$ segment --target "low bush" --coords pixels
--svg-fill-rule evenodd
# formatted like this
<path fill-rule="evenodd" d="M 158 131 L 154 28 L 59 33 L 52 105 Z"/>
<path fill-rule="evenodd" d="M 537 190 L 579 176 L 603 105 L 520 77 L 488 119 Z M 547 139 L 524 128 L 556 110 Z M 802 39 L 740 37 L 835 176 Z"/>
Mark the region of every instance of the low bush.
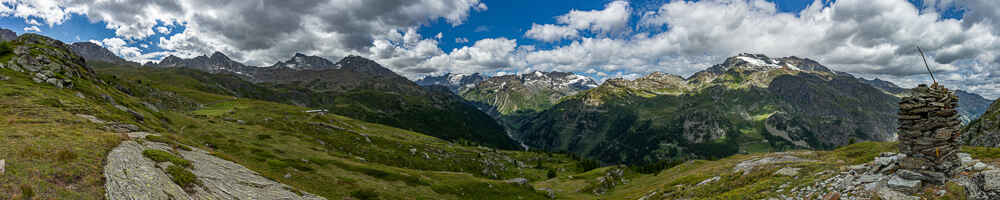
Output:
<path fill-rule="evenodd" d="M 157 162 L 170 162 L 175 165 L 187 168 L 187 167 L 191 167 L 190 161 L 184 159 L 176 156 L 168 152 L 160 150 L 146 150 L 142 152 L 144 156 L 153 160 Z"/>

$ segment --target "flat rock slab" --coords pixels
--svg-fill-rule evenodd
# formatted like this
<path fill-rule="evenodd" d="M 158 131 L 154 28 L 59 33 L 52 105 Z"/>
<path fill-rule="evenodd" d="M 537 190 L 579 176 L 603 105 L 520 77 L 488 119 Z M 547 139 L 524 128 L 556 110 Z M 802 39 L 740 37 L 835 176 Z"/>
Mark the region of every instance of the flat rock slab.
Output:
<path fill-rule="evenodd" d="M 202 188 L 212 196 L 218 199 L 271 199 L 294 200 L 326 200 L 324 198 L 303 192 L 301 196 L 293 192 L 290 186 L 273 181 L 262 176 L 238 164 L 210 155 L 206 152 L 197 150 L 191 151 L 180 151 L 180 155 L 184 158 L 191 161 L 193 168 L 192 172 L 203 182 Z"/>
<path fill-rule="evenodd" d="M 107 163 L 104 172 L 106 179 L 106 197 L 110 200 L 131 200 L 138 199 L 157 200 L 180 199 L 192 199 L 181 187 L 172 182 L 171 178 L 162 170 L 156 167 L 156 163 L 141 154 L 146 148 L 134 141 L 124 141 L 109 153 Z"/>
<path fill-rule="evenodd" d="M 738 172 L 742 171 L 744 175 L 749 174 L 752 170 L 758 166 L 773 164 L 782 163 L 807 162 L 813 162 L 816 160 L 805 159 L 790 155 L 783 155 L 779 156 L 771 157 L 758 158 L 746 160 L 737 164 L 733 169 L 734 172 Z"/>
<path fill-rule="evenodd" d="M 785 168 L 779 169 L 779 170 L 774 173 L 774 174 L 779 175 L 790 176 L 794 176 L 798 175 L 801 168 L 797 168 L 787 167 Z"/>
<path fill-rule="evenodd" d="M 158 200 L 179 199 L 183 200 L 206 199 L 236 199 L 259 200 L 270 199 L 293 200 L 325 200 L 325 198 L 306 193 L 296 194 L 291 187 L 268 179 L 238 164 L 215 157 L 200 149 L 189 151 L 178 150 L 178 155 L 192 162 L 191 170 L 202 183 L 186 191 L 172 181 L 170 177 L 153 161 L 143 156 L 142 151 L 150 149 L 157 149 L 171 151 L 170 147 L 162 143 L 147 141 L 142 144 L 132 141 L 125 141 L 108 154 L 108 162 L 105 168 L 107 199 L 112 200 L 132 200 L 136 199 L 151 200 Z"/>

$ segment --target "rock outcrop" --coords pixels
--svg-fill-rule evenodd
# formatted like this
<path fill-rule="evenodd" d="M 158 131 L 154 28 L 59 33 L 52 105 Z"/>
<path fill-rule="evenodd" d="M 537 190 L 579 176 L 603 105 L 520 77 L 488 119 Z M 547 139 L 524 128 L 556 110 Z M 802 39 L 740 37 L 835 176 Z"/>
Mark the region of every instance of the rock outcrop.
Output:
<path fill-rule="evenodd" d="M 11 41 L 16 39 L 17 37 L 16 33 L 11 30 L 7 29 L 0 29 L 0 42 L 5 41 Z"/>
<path fill-rule="evenodd" d="M 73 79 L 82 78 L 90 79 L 96 76 L 93 70 L 86 65 L 82 57 L 75 55 L 69 48 L 69 47 L 60 41 L 36 34 L 25 34 L 12 41 L 11 45 L 13 56 L 7 63 L 0 63 L 0 68 L 7 68 L 15 71 L 29 74 L 36 83 L 47 83 L 60 88 L 73 88 Z"/>
<path fill-rule="evenodd" d="M 298 200 L 324 200 L 324 198 L 295 190 L 289 186 L 282 184 L 261 176 L 254 172 L 238 164 L 213 156 L 207 152 L 193 147 L 190 151 L 179 149 L 175 150 L 166 144 L 149 141 L 141 143 L 134 141 L 125 141 L 109 153 L 105 168 L 106 186 L 106 198 L 110 200 L 129 199 L 163 200 L 170 199 L 275 199 Z M 166 170 L 171 164 L 167 162 L 158 163 L 142 155 L 145 150 L 160 150 L 168 152 L 173 152 L 191 163 L 191 171 L 200 183 L 186 188 L 176 184 Z M 128 136 L 138 139 L 151 135 L 147 133 L 135 133 Z"/>
<path fill-rule="evenodd" d="M 929 184 L 924 184 L 924 181 L 911 179 L 915 175 L 900 167 L 906 155 L 890 152 L 883 152 L 871 162 L 863 164 L 850 166 L 846 170 L 826 179 L 818 181 L 811 185 L 791 189 L 792 195 L 782 198 L 799 199 L 807 199 L 811 196 L 833 193 L 837 193 L 841 199 L 870 199 L 876 196 L 882 199 L 921 199 L 910 195 L 915 192 L 923 192 Z M 952 182 L 964 187 L 967 194 L 968 199 L 1000 199 L 1000 186 L 1000 175 L 1000 170 L 996 167 L 972 158 L 968 153 L 956 153 L 958 163 L 954 170 L 955 176 L 944 177 L 944 182 Z"/>

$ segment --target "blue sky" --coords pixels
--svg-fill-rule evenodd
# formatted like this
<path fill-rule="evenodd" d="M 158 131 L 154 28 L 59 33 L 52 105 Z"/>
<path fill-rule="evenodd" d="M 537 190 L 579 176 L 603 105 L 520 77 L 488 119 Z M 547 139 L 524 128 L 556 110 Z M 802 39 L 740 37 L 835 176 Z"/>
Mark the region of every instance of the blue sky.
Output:
<path fill-rule="evenodd" d="M 330 0 L 297 2 L 222 0 L 209 2 L 194 0 L 161 1 L 145 0 L 113 1 L 11 0 L 0 4 L 0 26 L 22 34 L 36 27 L 42 34 L 68 42 L 95 41 L 124 58 L 140 62 L 156 61 L 168 55 L 191 57 L 220 51 L 239 61 L 258 66 L 267 66 L 299 52 L 336 60 L 348 55 L 359 55 L 371 58 L 409 78 L 450 73 L 508 74 L 535 71 L 566 71 L 586 75 L 600 81 L 616 77 L 634 78 L 655 71 L 687 76 L 741 52 L 762 53 L 774 57 L 795 56 L 812 58 L 833 69 L 868 78 L 881 78 L 908 87 L 927 81 L 914 46 L 925 47 L 944 82 L 991 97 L 1000 96 L 1000 66 L 1000 3 L 989 0 L 817 0 L 716 0 L 694 1 L 644 0 L 577 0 L 555 1 L 505 0 L 435 0 L 413 1 L 370 0 L 362 1 Z"/>

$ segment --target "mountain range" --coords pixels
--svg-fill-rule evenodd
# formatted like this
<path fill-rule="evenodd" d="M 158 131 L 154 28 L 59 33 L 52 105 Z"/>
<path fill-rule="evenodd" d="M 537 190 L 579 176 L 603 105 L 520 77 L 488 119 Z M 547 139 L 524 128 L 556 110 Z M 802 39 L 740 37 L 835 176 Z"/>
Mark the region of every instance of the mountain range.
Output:
<path fill-rule="evenodd" d="M 758 54 L 740 54 L 688 77 L 656 72 L 631 80 L 616 77 L 599 84 L 584 76 L 561 72 L 537 72 L 499 76 L 446 74 L 413 82 L 366 58 L 350 55 L 336 62 L 301 54 L 268 67 L 246 66 L 221 53 L 190 58 L 169 57 L 160 62 L 138 65 L 110 57 L 108 50 L 85 44 L 67 44 L 36 34 L 26 34 L 0 43 L 0 113 L 2 139 L 6 145 L 0 145 L 0 196 L 15 199 L 251 198 L 284 199 L 684 199 L 725 198 L 740 199 L 833 197 L 891 199 L 900 195 L 883 190 L 905 186 L 882 172 L 898 165 L 895 143 L 866 141 L 892 141 L 895 137 L 897 102 L 908 91 L 881 80 L 867 80 L 830 69 L 810 59 L 794 57 L 774 58 Z M 991 163 L 998 155 L 995 149 L 965 146 L 959 156 L 971 179 L 952 179 L 947 185 L 912 194 L 927 198 L 971 197 L 985 200 L 1000 191 L 986 187 L 1000 180 L 991 175 L 1000 173 Z M 988 141 L 996 135 L 997 102 L 962 131 L 973 141 Z M 958 93 L 965 99 L 977 101 L 958 104 L 980 106 L 976 95 Z"/>

